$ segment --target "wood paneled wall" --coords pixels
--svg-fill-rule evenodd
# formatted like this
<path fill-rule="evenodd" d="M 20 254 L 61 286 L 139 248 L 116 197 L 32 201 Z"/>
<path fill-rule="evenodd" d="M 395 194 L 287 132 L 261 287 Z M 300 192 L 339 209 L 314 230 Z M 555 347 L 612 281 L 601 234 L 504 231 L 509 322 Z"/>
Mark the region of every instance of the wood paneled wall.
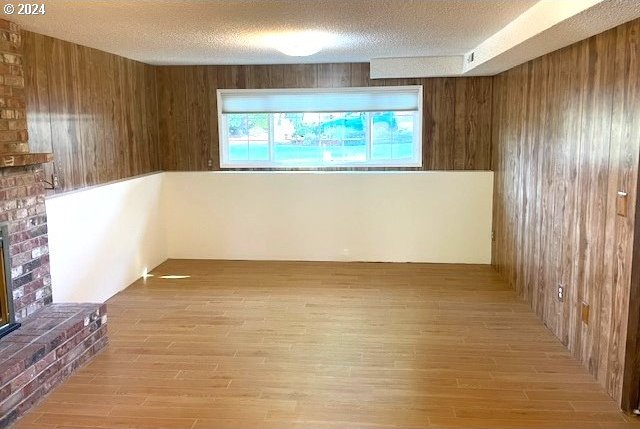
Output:
<path fill-rule="evenodd" d="M 492 77 L 460 78 L 403 79 L 369 80 L 369 65 L 364 63 L 346 64 L 215 66 L 190 66 L 158 67 L 156 71 L 158 94 L 159 132 L 163 170 L 198 170 L 219 169 L 219 155 L 216 92 L 217 88 L 316 88 L 423 84 L 424 88 L 423 153 L 423 170 L 489 170 L 491 161 L 491 101 Z M 212 160 L 212 169 L 207 166 L 208 160 Z"/>
<path fill-rule="evenodd" d="M 495 241 L 493 248 L 494 265 L 529 303 L 544 322 L 573 353 L 587 365 L 612 397 L 620 400 L 622 391 L 629 298 L 640 137 L 640 19 L 514 68 L 494 77 L 493 162 L 495 173 L 494 216 Z M 627 217 L 616 215 L 617 191 L 628 192 Z M 588 324 L 582 321 L 582 303 L 589 306 Z M 560 301 L 557 295 L 558 284 L 565 287 L 564 301 Z"/>
<path fill-rule="evenodd" d="M 54 165 L 45 165 L 48 175 L 54 169 L 59 181 L 58 192 L 107 182 L 159 170 L 158 132 L 155 67 L 61 40 L 25 31 L 22 35 L 29 138 L 31 152 L 54 152 Z"/>

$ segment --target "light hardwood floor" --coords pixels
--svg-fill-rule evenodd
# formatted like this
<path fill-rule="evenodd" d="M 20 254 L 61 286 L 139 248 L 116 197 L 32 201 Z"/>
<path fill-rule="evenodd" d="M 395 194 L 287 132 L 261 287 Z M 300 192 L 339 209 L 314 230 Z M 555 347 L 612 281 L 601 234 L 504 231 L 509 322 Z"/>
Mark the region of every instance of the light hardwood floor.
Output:
<path fill-rule="evenodd" d="M 412 427 L 503 428 L 636 428 L 635 420 L 622 414 L 601 388 L 489 267 L 449 265 L 189 261 L 171 260 L 156 269 L 146 282 L 140 280 L 108 302 L 110 346 L 89 364 L 77 372 L 16 424 L 16 428 L 245 428 L 349 428 Z M 162 274 L 191 275 L 186 279 L 160 279 Z"/>

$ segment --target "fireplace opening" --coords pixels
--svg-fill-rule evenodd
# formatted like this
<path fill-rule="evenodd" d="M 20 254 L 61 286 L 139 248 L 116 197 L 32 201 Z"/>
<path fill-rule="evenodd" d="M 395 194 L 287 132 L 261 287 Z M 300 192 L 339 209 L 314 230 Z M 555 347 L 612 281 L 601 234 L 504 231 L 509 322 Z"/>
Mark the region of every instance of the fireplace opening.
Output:
<path fill-rule="evenodd" d="M 0 337 L 4 336 L 16 329 L 20 327 L 20 324 L 15 322 L 15 316 L 13 312 L 13 298 L 11 284 L 11 262 L 8 231 L 6 226 L 0 226 Z"/>

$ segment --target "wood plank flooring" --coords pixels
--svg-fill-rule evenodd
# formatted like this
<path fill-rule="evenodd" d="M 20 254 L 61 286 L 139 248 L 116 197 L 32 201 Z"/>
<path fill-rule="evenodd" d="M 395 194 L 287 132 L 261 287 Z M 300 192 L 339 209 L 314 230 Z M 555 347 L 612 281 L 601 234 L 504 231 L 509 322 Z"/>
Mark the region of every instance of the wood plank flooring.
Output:
<path fill-rule="evenodd" d="M 110 346 L 105 351 L 71 377 L 15 425 L 15 429 L 80 428 L 174 428 L 178 429 L 233 428 L 446 428 L 640 428 L 635 419 L 624 415 L 596 382 L 489 266 L 398 264 L 190 261 L 170 260 L 153 271 L 154 277 L 138 282 L 108 301 Z M 184 279 L 161 279 L 160 275 L 189 275 Z"/>

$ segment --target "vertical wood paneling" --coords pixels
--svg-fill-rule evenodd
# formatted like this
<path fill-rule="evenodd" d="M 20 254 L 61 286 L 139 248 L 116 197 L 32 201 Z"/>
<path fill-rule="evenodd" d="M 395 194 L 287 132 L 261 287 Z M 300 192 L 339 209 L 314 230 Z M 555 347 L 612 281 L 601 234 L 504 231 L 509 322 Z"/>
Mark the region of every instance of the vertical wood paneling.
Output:
<path fill-rule="evenodd" d="M 55 163 L 56 171 L 59 176 L 61 186 L 66 187 L 67 183 L 73 181 L 72 172 L 69 168 L 69 160 L 75 159 L 77 165 L 82 169 L 82 160 L 73 157 L 73 151 L 75 136 L 69 126 L 69 120 L 77 114 L 71 105 L 70 96 L 73 90 L 70 86 L 71 74 L 70 53 L 72 49 L 64 50 L 61 41 L 50 40 L 49 46 L 50 52 L 47 63 L 48 70 L 56 67 L 59 73 L 49 74 L 51 125 L 52 145 L 63 140 L 65 144 L 53 149 L 57 159 Z M 29 63 L 27 51 L 25 53 L 25 64 Z M 28 106 L 27 111 L 27 117 L 32 107 Z M 85 186 L 82 182 L 78 186 Z"/>
<path fill-rule="evenodd" d="M 610 364 L 607 373 L 606 386 L 608 391 L 617 395 L 621 393 L 627 338 L 637 338 L 638 326 L 631 326 L 629 337 L 627 334 L 630 299 L 631 266 L 634 249 L 633 240 L 637 199 L 636 195 L 640 142 L 640 59 L 640 19 L 616 29 L 615 85 L 613 99 L 611 145 L 609 172 L 611 189 L 617 180 L 617 191 L 628 192 L 629 213 L 627 217 L 615 216 L 615 233 L 613 243 L 616 248 L 614 262 L 608 266 L 612 272 L 613 285 L 611 303 L 611 322 L 609 328 L 608 360 Z M 634 388 L 637 397 L 638 385 Z M 635 367 L 635 373 L 639 373 L 639 368 Z M 640 299 L 634 295 L 632 299 Z"/>
<path fill-rule="evenodd" d="M 369 64 L 365 63 L 352 63 L 351 67 L 350 86 L 355 87 L 364 87 L 369 86 L 371 81 L 370 79 Z"/>
<path fill-rule="evenodd" d="M 219 156 L 218 146 L 216 142 L 218 142 L 217 100 L 217 95 L 209 89 L 212 87 L 219 87 L 218 81 L 220 77 L 218 73 L 218 67 L 211 67 L 206 67 L 207 79 L 209 94 L 209 109 L 207 119 L 210 121 L 209 128 L 211 135 L 210 139 L 210 144 L 208 148 L 208 156 L 211 161 L 211 166 L 219 166 L 220 161 Z M 207 170 L 211 168 L 207 166 Z"/>
<path fill-rule="evenodd" d="M 195 168 L 190 164 L 191 153 L 194 142 L 188 140 L 188 126 L 186 110 L 186 67 L 162 67 L 157 70 L 158 86 L 159 134 L 161 148 L 161 165 L 163 170 L 175 170 L 179 169 L 188 170 Z"/>
<path fill-rule="evenodd" d="M 640 61 L 637 42 L 639 21 L 635 21 L 512 69 L 495 77 L 493 84 L 493 166 L 496 173 L 494 199 L 494 229 L 495 235 L 493 263 L 557 336 L 590 370 L 613 398 L 621 399 L 633 248 L 634 214 L 640 144 Z M 629 217 L 616 216 L 615 202 L 618 190 L 629 192 Z M 585 324 L 581 318 L 582 303 L 590 305 L 590 320 Z M 557 299 L 557 286 L 566 287 L 563 302 Z"/>
<path fill-rule="evenodd" d="M 203 170 L 207 169 L 207 161 L 209 158 L 209 149 L 212 143 L 210 126 L 211 128 L 212 122 L 209 118 L 211 113 L 210 102 L 210 96 L 216 97 L 210 94 L 208 80 L 208 73 L 206 67 L 191 67 L 186 70 L 186 86 L 185 86 L 187 109 L 186 110 L 187 116 L 186 120 L 188 128 L 188 132 L 187 137 L 188 141 L 194 142 L 190 156 L 189 163 L 193 170 Z"/>
<path fill-rule="evenodd" d="M 584 209 L 576 219 L 576 228 L 575 244 L 577 257 L 573 262 L 574 280 L 573 286 L 576 292 L 576 303 L 584 302 L 595 308 L 601 308 L 601 291 L 606 290 L 604 279 L 605 257 L 604 253 L 606 238 L 606 227 L 607 213 L 608 177 L 613 87 L 610 83 L 614 79 L 615 39 L 605 34 L 594 37 L 580 46 L 584 53 L 584 60 L 582 66 L 586 70 L 582 89 L 584 94 L 582 122 L 581 145 L 579 159 L 580 170 L 577 182 L 577 194 L 584 205 Z M 592 325 L 581 324 L 577 308 L 573 318 L 572 339 L 570 345 L 593 372 L 601 375 L 606 373 L 606 361 L 601 370 L 597 352 L 603 345 L 606 350 L 605 338 L 600 330 L 594 330 L 593 326 L 601 326 L 601 312 L 590 312 L 592 319 Z"/>
<path fill-rule="evenodd" d="M 282 66 L 283 76 L 283 88 L 314 88 L 318 86 L 318 74 L 317 67 L 313 64 L 302 64 L 296 65 Z M 360 86 L 352 83 L 352 86 Z M 287 73 L 283 72 L 287 69 Z"/>
<path fill-rule="evenodd" d="M 455 87 L 455 112 L 454 169 L 459 170 L 472 169 L 477 163 L 485 165 L 490 163 L 491 149 L 491 123 L 480 119 L 484 113 L 491 110 L 491 82 L 487 80 L 467 79 L 457 79 Z"/>
<path fill-rule="evenodd" d="M 130 92 L 128 73 L 125 62 L 120 60 L 118 57 L 114 57 L 113 59 L 117 68 L 119 78 L 116 82 L 116 92 L 117 96 L 115 105 L 117 108 L 118 115 L 116 118 L 118 124 L 120 125 L 119 130 L 120 132 L 118 140 L 118 164 L 120 168 L 120 175 L 123 177 L 129 177 L 130 173 L 133 168 L 129 149 L 127 146 L 132 129 L 132 118 L 126 98 L 135 95 Z M 132 145 L 131 151 L 135 150 Z"/>
<path fill-rule="evenodd" d="M 252 65 L 244 66 L 156 67 L 158 97 L 159 139 L 163 170 L 208 170 L 207 161 L 211 159 L 212 169 L 219 169 L 218 126 L 217 119 L 216 90 L 220 88 L 288 88 L 343 87 L 415 85 L 424 84 L 423 158 L 425 170 L 489 170 L 491 166 L 491 103 L 492 79 L 488 77 L 469 78 L 421 79 L 393 79 L 373 80 L 369 79 L 369 65 L 365 63 L 347 64 Z"/>
<path fill-rule="evenodd" d="M 613 131 L 612 136 L 612 146 L 622 145 L 627 148 L 627 156 L 626 169 L 638 162 L 634 148 L 640 144 L 640 130 L 637 124 L 640 113 L 640 47 L 640 19 L 623 28 L 618 28 L 616 44 L 616 84 L 614 92 L 614 106 L 612 114 Z M 625 244 L 626 263 L 632 263 L 631 289 L 628 298 L 628 305 L 622 310 L 628 312 L 628 324 L 626 330 L 625 358 L 623 376 L 623 406 L 627 409 L 632 409 L 638 406 L 640 396 L 640 229 L 634 227 L 640 220 L 640 210 L 636 209 L 640 202 L 637 197 L 640 185 L 633 170 L 624 179 L 623 185 L 631 194 L 630 208 L 636 207 L 635 222 L 632 221 L 633 217 L 618 220 L 621 224 L 621 233 L 627 232 Z M 629 259 L 628 248 L 633 246 L 633 255 Z"/>
<path fill-rule="evenodd" d="M 38 42 L 32 33 L 23 33 L 22 37 L 23 45 L 23 51 L 29 53 L 28 60 L 24 66 L 27 105 L 32 107 L 29 111 L 28 123 L 29 144 L 31 152 L 52 152 L 52 147 L 49 106 L 49 89 L 47 67 L 47 53 L 44 44 Z"/>
<path fill-rule="evenodd" d="M 22 33 L 23 53 L 29 51 L 30 55 L 23 55 L 23 68 L 25 75 L 25 90 L 27 117 L 27 123 L 29 138 L 29 149 L 33 152 L 51 153 L 53 149 L 51 124 L 49 81 L 47 72 L 48 58 L 51 54 L 42 43 L 36 43 L 36 38 L 29 33 Z M 43 173 L 45 177 L 50 178 L 55 173 L 53 163 L 42 164 Z"/>
<path fill-rule="evenodd" d="M 453 170 L 455 165 L 455 88 L 454 83 L 456 80 L 452 78 L 437 78 L 432 80 L 433 84 L 431 88 L 429 101 L 432 118 L 427 123 L 433 126 L 429 135 L 431 139 L 430 146 L 432 153 L 432 162 L 429 169 L 438 170 Z"/>
<path fill-rule="evenodd" d="M 317 66 L 318 70 L 318 87 L 323 88 L 346 87 L 351 86 L 351 64 L 320 64 Z"/>
<path fill-rule="evenodd" d="M 252 65 L 247 67 L 249 72 L 248 81 L 248 86 L 252 88 L 282 88 L 284 85 L 284 65 Z"/>
<path fill-rule="evenodd" d="M 83 163 L 79 173 L 84 177 L 76 178 L 81 181 L 85 185 L 88 183 L 97 183 L 96 176 L 96 155 L 97 129 L 95 126 L 95 117 L 80 114 L 79 117 L 80 124 L 79 147 Z M 76 83 L 75 94 L 86 94 L 86 96 L 76 96 L 76 100 L 78 104 L 77 108 L 78 112 L 84 112 L 95 111 L 95 100 L 92 86 L 93 74 L 96 70 L 92 68 L 93 62 L 90 51 L 85 49 L 80 49 L 78 52 L 78 64 L 86 64 L 87 66 L 78 69 L 78 79 Z"/>
<path fill-rule="evenodd" d="M 153 168 L 160 168 L 160 161 L 159 134 L 158 129 L 159 125 L 158 120 L 158 112 L 156 67 L 149 65 L 145 65 L 144 70 L 145 95 L 144 97 L 145 129 L 146 133 L 145 138 L 145 148 L 148 152 L 147 165 Z"/>
<path fill-rule="evenodd" d="M 159 170 L 155 68 L 147 65 L 93 49 L 30 32 L 23 32 L 27 104 L 27 112 L 31 151 L 54 152 L 55 171 L 59 178 L 59 192 L 111 181 Z"/>

